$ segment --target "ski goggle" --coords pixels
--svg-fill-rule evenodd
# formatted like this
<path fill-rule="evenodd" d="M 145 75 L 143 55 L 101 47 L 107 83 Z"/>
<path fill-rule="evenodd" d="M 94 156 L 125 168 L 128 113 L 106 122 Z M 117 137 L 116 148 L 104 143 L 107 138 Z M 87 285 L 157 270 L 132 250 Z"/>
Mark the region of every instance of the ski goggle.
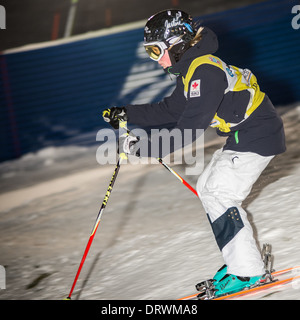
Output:
<path fill-rule="evenodd" d="M 158 61 L 163 57 L 165 49 L 170 50 L 171 50 L 173 46 L 181 42 L 182 40 L 183 35 L 179 36 L 180 37 L 175 36 L 167 40 L 167 41 L 169 44 L 169 46 L 166 45 L 166 43 L 158 41 L 144 44 L 145 49 L 148 54 L 152 60 L 157 61 Z"/>
<path fill-rule="evenodd" d="M 167 49 L 167 47 L 165 43 L 161 42 L 151 42 L 153 43 L 148 43 L 144 44 L 145 49 L 150 58 L 155 61 L 158 61 L 163 57 L 165 49 Z"/>

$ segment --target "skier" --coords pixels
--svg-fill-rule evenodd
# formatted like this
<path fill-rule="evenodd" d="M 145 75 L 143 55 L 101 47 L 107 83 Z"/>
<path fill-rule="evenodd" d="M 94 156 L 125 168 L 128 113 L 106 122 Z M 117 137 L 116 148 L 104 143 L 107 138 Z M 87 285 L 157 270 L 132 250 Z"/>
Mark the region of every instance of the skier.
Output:
<path fill-rule="evenodd" d="M 206 129 L 210 126 L 215 128 L 219 135 L 228 137 L 223 148 L 215 151 L 210 162 L 201 174 L 197 183 L 197 191 L 207 215 L 218 246 L 222 254 L 225 264 L 214 276 L 215 296 L 237 291 L 263 280 L 265 272 L 264 265 L 245 211 L 241 206 L 242 202 L 247 196 L 255 182 L 274 156 L 285 151 L 285 141 L 283 123 L 267 95 L 261 91 L 255 76 L 250 70 L 228 65 L 218 57 L 213 55 L 218 50 L 218 41 L 214 32 L 206 27 L 197 27 L 190 15 L 180 10 L 169 9 L 158 13 L 149 18 L 144 28 L 144 46 L 151 59 L 159 63 L 166 72 L 176 76 L 176 88 L 170 96 L 157 103 L 137 105 L 129 105 L 107 109 L 103 113 L 104 120 L 110 123 L 114 128 L 118 128 L 119 119 L 126 120 L 130 123 L 144 127 L 156 126 L 165 124 L 181 130 L 188 129 Z M 122 139 L 123 150 L 131 154 L 135 154 L 137 140 L 130 136 Z"/>

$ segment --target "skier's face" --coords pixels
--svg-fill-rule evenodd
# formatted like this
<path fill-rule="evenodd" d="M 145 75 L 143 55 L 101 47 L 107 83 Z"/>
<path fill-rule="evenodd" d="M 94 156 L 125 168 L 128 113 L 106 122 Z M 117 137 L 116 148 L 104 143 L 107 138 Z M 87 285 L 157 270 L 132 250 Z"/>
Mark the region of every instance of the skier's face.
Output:
<path fill-rule="evenodd" d="M 169 54 L 168 50 L 165 50 L 165 52 L 161 59 L 158 61 L 159 65 L 163 67 L 164 69 L 170 67 L 172 65 Z"/>

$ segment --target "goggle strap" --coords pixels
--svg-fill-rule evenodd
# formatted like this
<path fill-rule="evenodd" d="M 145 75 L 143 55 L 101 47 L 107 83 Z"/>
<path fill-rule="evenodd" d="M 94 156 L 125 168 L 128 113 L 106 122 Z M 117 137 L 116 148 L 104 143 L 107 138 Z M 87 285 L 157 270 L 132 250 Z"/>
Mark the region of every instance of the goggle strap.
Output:
<path fill-rule="evenodd" d="M 170 51 L 173 47 L 175 45 L 181 40 L 184 35 L 183 34 L 179 36 L 176 40 L 167 50 Z"/>

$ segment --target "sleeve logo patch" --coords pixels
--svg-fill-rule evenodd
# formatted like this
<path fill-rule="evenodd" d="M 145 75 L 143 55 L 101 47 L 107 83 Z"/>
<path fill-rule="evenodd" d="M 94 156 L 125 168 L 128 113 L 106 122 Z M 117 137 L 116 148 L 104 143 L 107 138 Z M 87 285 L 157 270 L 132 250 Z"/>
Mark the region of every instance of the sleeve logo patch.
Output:
<path fill-rule="evenodd" d="M 190 89 L 190 98 L 196 97 L 200 97 L 200 78 L 199 80 L 195 80 L 191 82 Z"/>

